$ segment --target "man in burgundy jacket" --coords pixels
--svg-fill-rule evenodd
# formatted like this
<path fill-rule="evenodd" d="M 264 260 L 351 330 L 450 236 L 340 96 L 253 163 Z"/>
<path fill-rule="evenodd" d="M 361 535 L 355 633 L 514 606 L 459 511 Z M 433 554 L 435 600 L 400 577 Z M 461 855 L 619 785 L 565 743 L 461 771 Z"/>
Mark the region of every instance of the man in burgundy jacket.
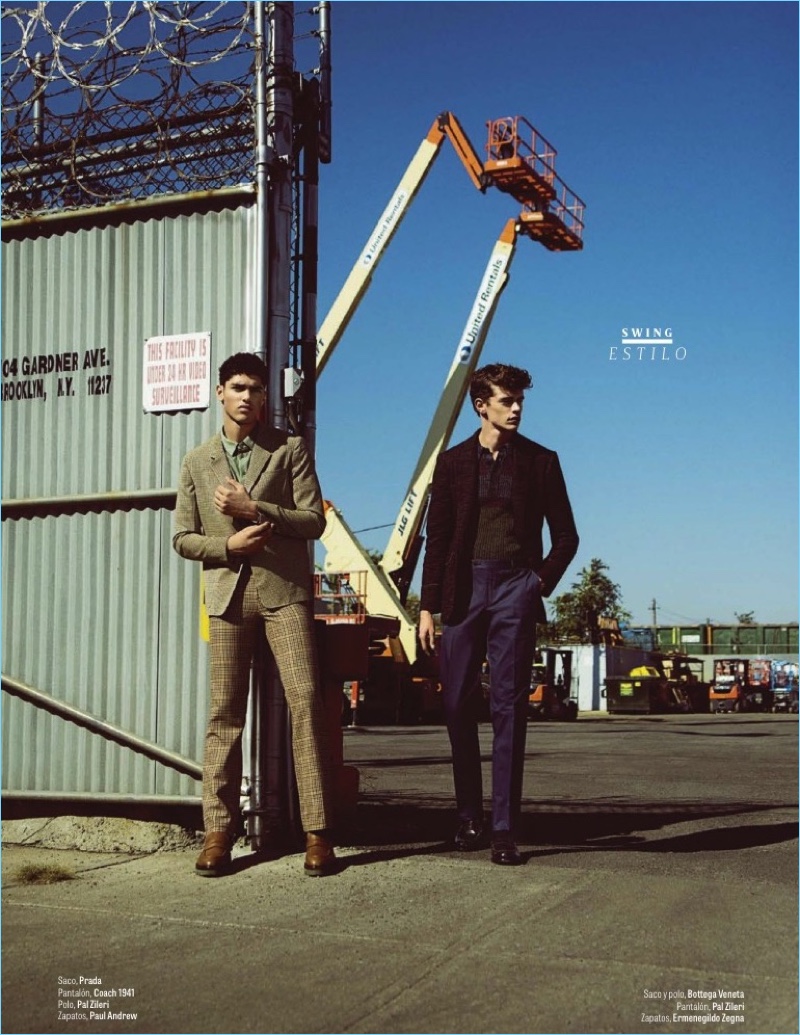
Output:
<path fill-rule="evenodd" d="M 471 698 L 483 661 L 488 659 L 491 685 L 490 698 L 493 732 L 491 859 L 502 866 L 521 863 L 513 831 L 520 810 L 530 681 L 536 623 L 546 621 L 542 597 L 552 593 L 576 553 L 579 541 L 557 453 L 518 434 L 525 392 L 532 385 L 529 372 L 512 366 L 494 363 L 473 373 L 469 393 L 481 423 L 478 433 L 440 455 L 433 478 L 422 581 L 419 633 L 423 651 L 434 651 L 434 614 L 440 613 L 443 625 L 440 664 L 444 711 L 450 739 L 459 826 L 454 840 L 459 851 L 481 847 L 485 840 L 481 764 L 476 714 Z M 546 520 L 552 548 L 544 555 L 542 529 Z"/>

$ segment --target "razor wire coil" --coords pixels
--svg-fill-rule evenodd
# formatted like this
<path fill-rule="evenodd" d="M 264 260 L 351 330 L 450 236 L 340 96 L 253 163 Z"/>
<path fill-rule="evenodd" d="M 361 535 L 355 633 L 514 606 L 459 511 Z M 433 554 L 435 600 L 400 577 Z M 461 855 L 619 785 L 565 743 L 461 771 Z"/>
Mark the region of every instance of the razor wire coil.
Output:
<path fill-rule="evenodd" d="M 19 219 L 57 210 L 71 210 L 137 200 L 153 195 L 212 190 L 254 181 L 253 116 L 254 45 L 253 2 L 124 2 L 85 0 L 78 3 L 8 3 L 2 7 L 2 60 L 3 220 Z"/>

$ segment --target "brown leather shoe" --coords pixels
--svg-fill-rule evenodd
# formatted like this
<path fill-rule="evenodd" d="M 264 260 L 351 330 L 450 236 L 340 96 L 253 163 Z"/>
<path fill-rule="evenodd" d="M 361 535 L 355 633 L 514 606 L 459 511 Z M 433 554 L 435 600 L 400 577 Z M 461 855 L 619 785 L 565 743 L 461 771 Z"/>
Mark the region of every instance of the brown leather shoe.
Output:
<path fill-rule="evenodd" d="M 307 875 L 314 876 L 323 876 L 333 873 L 336 869 L 338 863 L 331 840 L 325 833 L 317 832 L 308 832 L 306 836 L 307 842 L 304 870 Z"/>
<path fill-rule="evenodd" d="M 231 855 L 232 839 L 225 832 L 211 832 L 206 834 L 203 848 L 196 862 L 195 869 L 197 875 L 215 877 L 224 874 L 231 865 Z"/>

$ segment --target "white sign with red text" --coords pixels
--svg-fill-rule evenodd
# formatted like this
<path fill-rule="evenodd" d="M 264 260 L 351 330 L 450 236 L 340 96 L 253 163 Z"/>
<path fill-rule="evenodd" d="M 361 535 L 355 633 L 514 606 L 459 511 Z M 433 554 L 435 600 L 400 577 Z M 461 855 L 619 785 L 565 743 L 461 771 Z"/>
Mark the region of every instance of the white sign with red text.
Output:
<path fill-rule="evenodd" d="M 195 332 L 184 334 L 152 337 L 145 341 L 143 359 L 143 410 L 149 413 L 169 412 L 208 408 L 210 399 L 211 377 L 211 332 Z"/>

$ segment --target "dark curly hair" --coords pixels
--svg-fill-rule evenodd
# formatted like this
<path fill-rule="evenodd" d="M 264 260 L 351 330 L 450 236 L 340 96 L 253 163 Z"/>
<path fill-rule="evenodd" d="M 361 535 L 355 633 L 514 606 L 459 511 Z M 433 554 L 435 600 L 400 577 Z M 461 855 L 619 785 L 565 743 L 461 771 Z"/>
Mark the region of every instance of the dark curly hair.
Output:
<path fill-rule="evenodd" d="M 231 356 L 223 362 L 219 368 L 218 385 L 225 385 L 227 381 L 238 375 L 245 375 L 260 379 L 266 389 L 268 382 L 268 373 L 266 365 L 260 357 L 254 353 L 241 352 Z"/>
<path fill-rule="evenodd" d="M 524 391 L 532 387 L 532 379 L 528 370 L 505 364 L 496 363 L 487 365 L 475 371 L 470 380 L 469 392 L 472 403 L 477 412 L 476 399 L 486 399 L 492 396 L 494 385 L 510 392 Z"/>

